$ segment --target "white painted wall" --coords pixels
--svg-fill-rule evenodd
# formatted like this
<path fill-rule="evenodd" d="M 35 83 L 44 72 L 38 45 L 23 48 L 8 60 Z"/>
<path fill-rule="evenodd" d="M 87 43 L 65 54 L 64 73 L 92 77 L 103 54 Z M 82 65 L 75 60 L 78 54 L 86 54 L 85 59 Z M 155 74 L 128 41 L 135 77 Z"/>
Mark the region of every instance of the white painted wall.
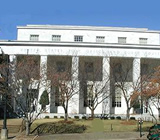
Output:
<path fill-rule="evenodd" d="M 94 26 L 92 29 L 93 30 L 85 29 L 86 30 L 75 29 L 73 30 L 69 28 L 68 29 L 64 28 L 65 29 L 61 28 L 62 29 L 55 28 L 45 29 L 45 25 L 43 28 L 37 28 L 33 29 L 27 28 L 18 28 L 17 40 L 22 41 L 29 41 L 30 39 L 30 35 L 39 35 L 39 41 L 52 41 L 52 35 L 61 35 L 61 41 L 64 42 L 74 42 L 74 35 L 79 35 L 83 36 L 83 42 L 96 42 L 96 36 L 105 36 L 105 43 L 118 43 L 118 37 L 127 37 L 127 44 L 139 44 L 139 38 L 148 38 L 148 44 L 157 45 L 159 45 L 160 44 L 159 37 L 159 33 L 157 32 L 148 32 L 148 30 L 146 31 L 126 31 L 125 29 L 121 28 L 121 30 L 98 30 L 94 30 Z M 139 29 L 141 29 L 140 27 Z M 76 26 L 75 27 L 76 29 Z"/>

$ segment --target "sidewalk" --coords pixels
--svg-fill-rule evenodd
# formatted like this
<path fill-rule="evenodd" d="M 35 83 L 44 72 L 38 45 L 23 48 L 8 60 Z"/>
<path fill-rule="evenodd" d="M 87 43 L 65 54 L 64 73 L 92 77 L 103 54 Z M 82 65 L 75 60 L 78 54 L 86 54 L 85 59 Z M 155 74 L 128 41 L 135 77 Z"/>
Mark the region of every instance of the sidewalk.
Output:
<path fill-rule="evenodd" d="M 148 132 L 143 132 L 144 136 L 140 138 L 139 133 L 140 132 L 96 132 L 92 133 L 88 133 L 74 134 L 60 134 L 46 135 L 34 136 L 36 135 L 31 135 L 27 137 L 22 133 L 10 133 L 8 139 L 15 140 L 54 140 L 52 139 L 57 140 L 147 140 L 147 136 Z"/>
<path fill-rule="evenodd" d="M 54 140 L 52 139 L 59 140 L 147 140 L 147 134 L 149 133 L 143 133 L 145 134 L 141 139 L 138 132 L 104 132 L 106 133 L 100 132 L 94 132 L 96 133 L 91 133 L 75 134 L 59 134 L 49 135 L 39 136 L 39 137 L 35 139 L 38 140 Z"/>
<path fill-rule="evenodd" d="M 32 135 L 26 137 L 24 133 L 9 133 L 8 136 L 8 140 L 36 140 L 34 139 L 38 136 Z M 1 136 L 0 139 L 1 140 Z"/>

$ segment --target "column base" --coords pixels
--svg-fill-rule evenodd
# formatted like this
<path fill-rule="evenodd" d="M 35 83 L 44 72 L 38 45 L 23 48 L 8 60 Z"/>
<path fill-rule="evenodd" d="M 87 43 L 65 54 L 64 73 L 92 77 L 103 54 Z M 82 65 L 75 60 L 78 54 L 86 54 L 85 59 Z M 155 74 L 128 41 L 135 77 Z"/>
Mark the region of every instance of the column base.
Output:
<path fill-rule="evenodd" d="M 3 140 L 7 140 L 8 138 L 8 129 L 1 129 L 1 139 Z"/>

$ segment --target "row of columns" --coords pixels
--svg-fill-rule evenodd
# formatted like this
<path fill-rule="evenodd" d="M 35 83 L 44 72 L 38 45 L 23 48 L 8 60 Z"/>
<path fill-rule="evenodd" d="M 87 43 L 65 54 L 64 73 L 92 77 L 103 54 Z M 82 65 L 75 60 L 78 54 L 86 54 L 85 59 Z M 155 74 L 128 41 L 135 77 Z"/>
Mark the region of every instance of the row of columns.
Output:
<path fill-rule="evenodd" d="M 107 92 L 110 92 L 110 81 L 105 81 L 110 79 L 108 79 L 110 76 L 110 57 L 103 57 L 103 79 L 102 83 L 107 83 L 106 89 L 107 87 Z M 78 80 L 79 66 L 79 57 L 77 56 L 73 56 L 72 59 L 72 66 L 71 70 L 72 74 L 72 80 L 76 80 L 74 81 L 79 82 Z M 140 74 L 140 58 L 134 58 L 133 61 L 133 82 L 135 83 L 139 80 Z M 40 61 L 40 74 L 43 75 L 44 82 L 45 80 L 46 82 L 47 74 L 47 56 L 45 55 L 46 56 L 41 56 Z M 102 108 L 104 114 L 108 114 L 110 111 L 111 105 L 110 98 L 107 98 L 107 99 L 103 101 L 102 106 L 103 110 Z M 10 62 L 15 64 L 16 62 L 16 56 L 14 55 L 10 55 Z M 81 104 L 78 99 L 77 102 L 77 113 L 82 113 L 80 112 L 79 111 L 79 106 L 81 106 Z M 42 89 L 39 93 L 39 96 L 38 98 L 39 100 L 41 95 L 43 91 Z M 45 85 L 43 82 L 43 88 L 45 91 Z M 76 98 L 80 98 L 79 94 Z M 76 88 L 79 89 L 79 86 L 78 86 L 74 88 Z M 50 110 L 50 106 L 48 106 L 49 108 Z M 39 106 L 40 108 L 40 105 Z"/>

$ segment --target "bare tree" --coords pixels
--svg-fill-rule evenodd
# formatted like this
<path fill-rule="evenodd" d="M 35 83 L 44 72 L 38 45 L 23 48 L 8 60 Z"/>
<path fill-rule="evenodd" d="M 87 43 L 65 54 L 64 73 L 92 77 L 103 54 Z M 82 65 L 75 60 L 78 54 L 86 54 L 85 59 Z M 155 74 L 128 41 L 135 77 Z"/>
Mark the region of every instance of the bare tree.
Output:
<path fill-rule="evenodd" d="M 160 66 L 159 66 L 155 68 L 154 71 L 146 81 L 146 82 L 142 87 L 141 92 L 138 94 L 141 94 L 142 99 L 145 105 L 147 110 L 152 117 L 153 117 L 156 122 L 157 125 L 157 121 L 158 121 L 156 116 L 155 115 L 155 111 L 154 113 L 153 108 L 156 108 L 158 113 L 158 117 L 160 121 L 160 77 L 159 79 L 160 73 Z"/>
<path fill-rule="evenodd" d="M 77 75 L 78 71 L 76 68 L 72 69 L 73 65 L 77 65 L 77 62 L 72 59 L 72 58 L 68 56 L 69 57 L 56 57 L 58 58 L 53 57 L 49 57 L 48 62 L 47 70 L 48 72 L 48 78 L 51 82 L 50 81 L 50 86 L 55 89 L 55 104 L 58 106 L 62 106 L 64 110 L 65 117 L 63 118 L 67 121 L 68 119 L 68 106 L 70 101 L 74 101 L 72 100 L 75 95 L 79 93 L 79 83 L 77 77 L 74 76 Z M 54 58 L 54 63 L 51 63 L 52 61 Z"/>
<path fill-rule="evenodd" d="M 107 100 L 110 96 L 109 85 L 110 87 L 110 75 L 109 71 L 105 70 L 109 68 L 109 62 L 107 59 L 102 60 L 104 59 L 97 57 L 82 57 L 80 63 L 80 78 L 82 91 L 84 96 L 84 106 L 89 108 L 91 111 L 91 117 L 94 118 L 94 114 L 95 110 L 99 104 L 100 105 L 105 100 Z M 108 65 L 104 65 L 104 64 L 108 64 Z"/>
<path fill-rule="evenodd" d="M 41 88 L 42 78 L 40 78 L 44 75 L 40 75 L 40 64 L 39 57 L 33 56 L 17 56 L 17 63 L 15 68 L 12 64 L 10 67 L 11 67 L 10 80 L 11 78 L 10 88 L 13 93 L 12 92 L 12 96 L 16 104 L 16 107 L 15 112 L 25 120 L 26 124 L 26 135 L 29 135 L 30 133 L 30 128 L 33 122 L 35 121 L 42 111 L 41 109 L 37 108 L 38 104 L 38 101 L 39 91 Z"/>
<path fill-rule="evenodd" d="M 137 94 L 137 91 L 139 91 L 141 87 L 142 82 L 141 81 L 141 76 L 138 76 L 136 80 L 137 81 L 133 81 L 133 76 L 132 78 L 133 72 L 132 66 L 133 68 L 132 61 L 134 60 L 127 58 L 129 59 L 114 59 L 111 65 L 111 71 L 113 78 L 112 85 L 113 83 L 112 88 L 113 88 L 116 95 L 114 96 L 116 96 L 115 100 L 112 101 L 112 105 L 121 107 L 121 103 L 122 102 L 117 100 L 119 99 L 121 100 L 121 95 L 124 99 L 126 104 L 126 119 L 129 120 L 130 116 L 130 111 L 137 102 L 139 102 Z M 119 94 L 119 97 L 118 96 Z"/>

